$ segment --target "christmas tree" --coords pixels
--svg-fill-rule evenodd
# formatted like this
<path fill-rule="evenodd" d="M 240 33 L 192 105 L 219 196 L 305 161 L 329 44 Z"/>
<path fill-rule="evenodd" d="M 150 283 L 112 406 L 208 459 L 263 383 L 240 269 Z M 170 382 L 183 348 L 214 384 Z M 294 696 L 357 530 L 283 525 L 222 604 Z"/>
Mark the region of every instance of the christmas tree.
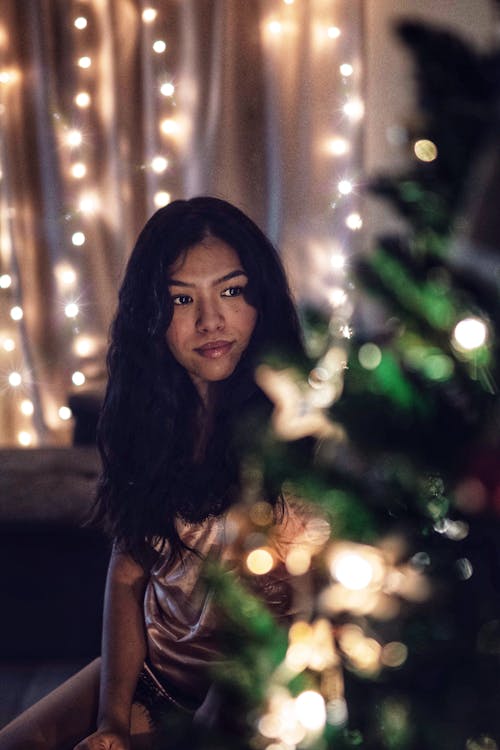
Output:
<path fill-rule="evenodd" d="M 232 715 L 212 732 L 165 718 L 171 746 L 276 750 L 344 748 L 490 750 L 500 747 L 500 561 L 499 530 L 500 492 L 498 366 L 500 222 L 495 205 L 500 187 L 500 53 L 480 53 L 450 33 L 406 22 L 397 31 L 415 59 L 421 115 L 408 131 L 408 148 L 413 150 L 412 166 L 403 174 L 375 180 L 371 188 L 390 203 L 407 222 L 405 234 L 380 238 L 372 252 L 358 262 L 354 276 L 359 294 L 373 298 L 375 326 L 351 325 L 340 302 L 330 318 L 314 310 L 304 317 L 312 359 L 306 369 L 272 362 L 260 366 L 256 379 L 275 404 L 272 430 L 263 435 L 259 453 L 247 459 L 248 497 L 235 512 L 249 579 L 240 583 L 211 565 L 206 570 L 221 611 L 227 660 L 216 672 L 219 716 Z M 264 539 L 271 520 L 258 496 L 262 474 L 284 484 L 286 491 L 316 505 L 323 520 L 299 541 L 285 563 L 299 599 L 314 569 L 315 593 L 308 619 L 297 619 L 289 628 L 278 625 L 252 594 L 252 579 L 266 574 L 273 563 Z M 319 441 L 312 461 L 308 448 L 311 435 Z"/>

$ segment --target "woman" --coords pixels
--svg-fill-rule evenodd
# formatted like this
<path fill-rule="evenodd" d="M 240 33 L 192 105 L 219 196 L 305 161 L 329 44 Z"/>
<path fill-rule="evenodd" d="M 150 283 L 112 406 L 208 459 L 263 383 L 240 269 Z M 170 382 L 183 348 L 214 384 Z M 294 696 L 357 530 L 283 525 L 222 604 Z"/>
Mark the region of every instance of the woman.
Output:
<path fill-rule="evenodd" d="M 269 416 L 270 404 L 252 380 L 255 363 L 268 351 L 283 350 L 295 357 L 302 354 L 299 324 L 278 254 L 257 226 L 237 208 L 216 198 L 203 197 L 176 201 L 155 213 L 142 230 L 128 264 L 113 325 L 108 359 L 109 381 L 99 428 L 99 444 L 103 465 L 94 516 L 115 539 L 106 586 L 102 656 L 0 732 L 0 749 L 76 747 L 80 750 L 122 750 L 149 746 L 153 704 L 176 705 L 181 711 L 193 711 L 202 704 L 210 684 L 207 667 L 218 655 L 213 605 L 199 579 L 205 557 L 214 556 L 230 567 L 238 567 L 238 553 L 225 537 L 227 512 L 241 497 L 241 456 L 253 447 L 249 440 L 248 418 L 255 425 L 259 415 Z M 274 507 L 278 559 L 303 521 L 282 499 L 278 488 L 264 482 L 265 499 Z M 290 604 L 279 587 L 273 586 L 262 594 L 278 615 L 290 615 Z"/>

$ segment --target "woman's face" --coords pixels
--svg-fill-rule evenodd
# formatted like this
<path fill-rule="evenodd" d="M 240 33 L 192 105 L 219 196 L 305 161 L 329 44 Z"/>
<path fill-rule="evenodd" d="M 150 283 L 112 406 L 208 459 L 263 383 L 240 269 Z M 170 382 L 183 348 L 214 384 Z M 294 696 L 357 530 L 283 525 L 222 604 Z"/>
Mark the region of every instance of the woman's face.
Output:
<path fill-rule="evenodd" d="M 249 344 L 257 319 L 257 310 L 246 302 L 243 292 L 249 281 L 236 251 L 222 240 L 215 238 L 208 238 L 187 250 L 169 270 L 168 286 L 173 302 L 173 316 L 166 333 L 167 344 L 174 358 L 186 369 L 203 400 L 207 402 L 210 383 L 226 379 L 233 373 L 239 361 Z"/>

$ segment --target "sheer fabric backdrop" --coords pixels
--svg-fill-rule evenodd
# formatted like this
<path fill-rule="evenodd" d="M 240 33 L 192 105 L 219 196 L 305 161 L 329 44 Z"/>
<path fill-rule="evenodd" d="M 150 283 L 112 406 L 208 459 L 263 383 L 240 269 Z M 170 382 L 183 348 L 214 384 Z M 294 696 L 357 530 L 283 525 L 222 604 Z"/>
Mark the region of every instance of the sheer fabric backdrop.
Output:
<path fill-rule="evenodd" d="M 147 217 L 165 200 L 209 193 L 232 201 L 251 215 L 268 233 L 281 250 L 299 301 L 320 300 L 345 283 L 342 258 L 354 234 L 344 223 L 353 210 L 353 193 L 338 192 L 339 181 L 358 182 L 359 170 L 361 7 L 357 0 L 67 0 L 2 0 L 0 11 L 0 429 L 1 445 L 35 445 L 67 442 L 72 434 L 66 406 L 69 393 L 101 393 L 105 382 L 104 354 L 119 281 L 136 235 Z"/>

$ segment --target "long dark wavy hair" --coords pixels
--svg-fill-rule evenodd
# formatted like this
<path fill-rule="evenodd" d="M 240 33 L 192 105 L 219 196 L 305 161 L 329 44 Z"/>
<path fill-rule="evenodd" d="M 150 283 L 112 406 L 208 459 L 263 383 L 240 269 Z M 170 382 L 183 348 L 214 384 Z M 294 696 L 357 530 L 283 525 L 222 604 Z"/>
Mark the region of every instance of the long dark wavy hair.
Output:
<path fill-rule="evenodd" d="M 100 523 L 122 548 L 139 559 L 148 545 L 163 541 L 168 543 L 171 554 L 181 554 L 184 546 L 176 528 L 176 517 L 195 522 L 222 512 L 239 498 L 240 486 L 241 435 L 249 431 L 239 429 L 247 417 L 260 413 L 269 416 L 270 404 L 253 381 L 253 368 L 266 352 L 285 352 L 293 357 L 303 353 L 299 322 L 281 262 L 275 248 L 252 220 L 230 203 L 213 197 L 197 197 L 189 200 L 177 200 L 158 210 L 148 221 L 139 236 L 128 263 L 120 291 L 117 313 L 111 328 L 111 338 L 107 361 L 109 378 L 98 428 L 98 445 L 102 460 L 102 470 L 94 510 L 94 521 Z M 173 305 L 167 282 L 170 268 L 187 250 L 208 237 L 220 239 L 235 249 L 248 276 L 245 298 L 259 313 L 250 343 L 232 375 L 217 385 L 218 393 L 214 425 L 204 459 L 194 462 L 193 455 L 200 398 L 188 374 L 169 351 L 165 335 L 173 315 Z M 268 487 L 269 500 L 276 504 L 280 495 L 279 488 Z"/>

